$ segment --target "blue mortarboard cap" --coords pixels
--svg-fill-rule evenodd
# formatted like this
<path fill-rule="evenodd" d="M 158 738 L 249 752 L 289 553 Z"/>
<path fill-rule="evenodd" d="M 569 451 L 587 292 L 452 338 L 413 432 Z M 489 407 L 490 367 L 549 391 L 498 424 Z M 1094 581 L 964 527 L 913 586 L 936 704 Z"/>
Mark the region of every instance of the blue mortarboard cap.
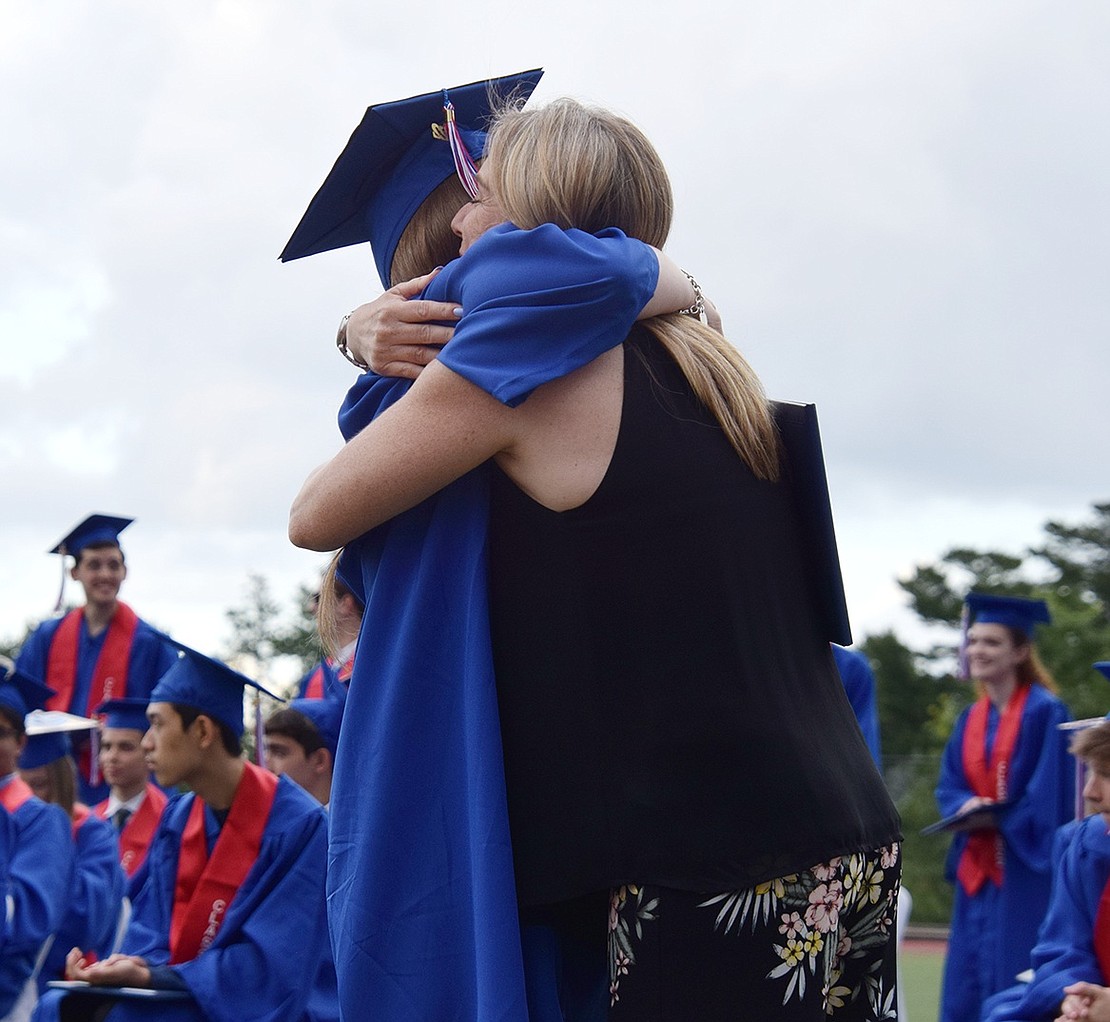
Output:
<path fill-rule="evenodd" d="M 52 549 L 49 553 L 77 556 L 84 547 L 97 544 L 118 544 L 119 533 L 132 523 L 135 519 L 101 514 L 92 514 L 79 524 Z"/>
<path fill-rule="evenodd" d="M 1093 668 L 1098 671 L 1108 680 L 1110 680 L 1110 661 L 1102 661 L 1092 664 Z"/>
<path fill-rule="evenodd" d="M 146 715 L 146 711 L 148 704 L 147 700 L 134 698 L 121 698 L 105 702 L 96 708 L 97 715 L 102 717 L 103 727 L 136 730 L 145 732 L 149 726 Z"/>
<path fill-rule="evenodd" d="M 151 693 L 149 702 L 168 702 L 190 706 L 219 721 L 228 725 L 238 737 L 244 732 L 243 701 L 245 687 L 250 686 L 281 702 L 281 699 L 256 682 L 222 663 L 170 638 L 164 638 L 182 654 L 160 679 Z"/>
<path fill-rule="evenodd" d="M 369 107 L 279 257 L 283 262 L 369 240 L 383 287 L 390 287 L 390 269 L 397 244 L 414 213 L 437 186 L 456 172 L 449 143 L 432 135 L 432 125 L 444 123 L 444 89 L 401 100 Z M 482 129 L 490 117 L 492 101 L 499 95 L 527 100 L 543 75 L 542 68 L 500 78 L 480 81 L 446 90 L 454 107 L 456 122 L 472 156 L 476 159 L 485 151 L 485 133 Z"/>
<path fill-rule="evenodd" d="M 966 597 L 971 623 L 995 623 L 1018 629 L 1030 637 L 1036 625 L 1042 623 L 1050 623 L 1051 619 L 1047 605 L 1044 600 L 984 594 L 970 592 Z"/>
<path fill-rule="evenodd" d="M 0 664 L 0 706 L 6 707 L 22 720 L 33 710 L 43 707 L 48 699 L 55 694 L 53 690 L 20 670 Z"/>
<path fill-rule="evenodd" d="M 289 708 L 298 711 L 312 721 L 326 746 L 335 758 L 344 708 L 344 701 L 332 698 L 316 699 L 295 698 L 289 704 Z"/>
<path fill-rule="evenodd" d="M 70 754 L 71 750 L 69 736 L 70 732 L 96 729 L 97 720 L 59 711 L 45 711 L 37 708 L 28 714 L 25 721 L 27 741 L 19 761 L 19 769 L 31 769 L 44 766 Z"/>

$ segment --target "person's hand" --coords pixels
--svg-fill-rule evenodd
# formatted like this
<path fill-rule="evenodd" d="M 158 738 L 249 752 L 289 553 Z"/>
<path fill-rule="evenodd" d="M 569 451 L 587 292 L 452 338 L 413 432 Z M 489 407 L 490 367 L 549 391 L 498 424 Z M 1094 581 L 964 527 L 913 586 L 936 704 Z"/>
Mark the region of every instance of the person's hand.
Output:
<path fill-rule="evenodd" d="M 148 987 L 150 983 L 150 970 L 145 960 L 139 957 L 119 954 L 115 954 L 103 961 L 88 963 L 81 949 L 75 947 L 67 954 L 65 973 L 67 979 L 87 982 L 91 985 L 110 986 Z"/>
<path fill-rule="evenodd" d="M 1086 982 L 1079 982 L 1066 987 L 1064 991 L 1066 996 L 1062 1002 L 1057 1022 L 1070 1022 L 1081 1019 L 1091 1022 L 1110 1022 L 1110 988 Z"/>
<path fill-rule="evenodd" d="M 379 375 L 415 380 L 422 370 L 451 338 L 455 328 L 440 323 L 456 321 L 463 311 L 452 303 L 426 301 L 415 298 L 436 275 L 437 271 L 397 285 L 373 301 L 354 310 L 347 321 L 346 338 L 348 349 L 355 358 Z"/>

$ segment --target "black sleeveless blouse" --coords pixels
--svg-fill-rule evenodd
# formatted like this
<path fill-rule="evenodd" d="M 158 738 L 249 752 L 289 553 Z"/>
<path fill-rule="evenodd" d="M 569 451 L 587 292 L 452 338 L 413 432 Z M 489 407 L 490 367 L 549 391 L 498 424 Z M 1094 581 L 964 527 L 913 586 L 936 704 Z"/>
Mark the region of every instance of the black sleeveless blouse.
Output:
<path fill-rule="evenodd" d="M 518 893 L 523 905 L 550 903 L 626 883 L 654 883 L 695 892 L 741 889 L 858 850 L 876 848 L 899 839 L 899 821 L 844 695 L 807 580 L 790 483 L 758 481 L 730 446 L 711 413 L 692 395 L 679 369 L 648 332 L 636 329 L 625 344 L 623 409 L 616 450 L 601 486 L 583 506 L 553 513 L 527 496 L 499 471 L 493 473 L 490 544 L 492 632 Z"/>

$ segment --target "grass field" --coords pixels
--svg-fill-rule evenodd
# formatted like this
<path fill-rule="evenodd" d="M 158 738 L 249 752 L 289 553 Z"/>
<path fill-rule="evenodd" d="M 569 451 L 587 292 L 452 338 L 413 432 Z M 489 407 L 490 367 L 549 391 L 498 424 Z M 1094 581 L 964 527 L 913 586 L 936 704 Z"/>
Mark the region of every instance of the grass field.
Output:
<path fill-rule="evenodd" d="M 907 1015 L 910 1022 L 936 1022 L 938 1015 L 940 988 L 944 957 L 944 945 L 939 942 L 909 942 L 904 943 L 900 961 L 904 1000 Z"/>

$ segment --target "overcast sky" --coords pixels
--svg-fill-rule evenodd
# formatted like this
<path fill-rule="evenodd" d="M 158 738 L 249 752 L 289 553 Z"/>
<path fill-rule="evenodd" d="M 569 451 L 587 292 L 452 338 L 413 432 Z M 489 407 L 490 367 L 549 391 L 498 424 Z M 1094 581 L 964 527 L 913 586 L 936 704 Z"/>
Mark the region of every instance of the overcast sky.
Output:
<path fill-rule="evenodd" d="M 568 94 L 614 107 L 640 124 L 657 144 L 671 172 L 679 210 L 668 251 L 699 278 L 772 396 L 818 404 L 856 638 L 887 627 L 913 634 L 895 578 L 957 544 L 1016 550 L 1035 542 L 1046 518 L 1083 519 L 1091 502 L 1110 500 L 1107 410 L 1110 237 L 1110 8 L 1102 0 L 888 3 L 569 0 L 553 5 L 256 1 L 155 4 L 137 1 L 0 3 L 0 382 L 0 468 L 6 485 L 0 527 L 0 637 L 50 613 L 60 569 L 44 552 L 91 510 L 138 518 L 124 537 L 131 573 L 122 595 L 145 617 L 211 652 L 227 639 L 224 609 L 241 601 L 249 572 L 265 573 L 283 601 L 313 579 L 324 559 L 288 546 L 286 511 L 305 474 L 338 446 L 335 411 L 354 373 L 332 346 L 339 316 L 379 292 L 365 245 L 282 265 L 275 258 L 368 104 L 538 66 L 548 69 L 534 100 Z"/>

